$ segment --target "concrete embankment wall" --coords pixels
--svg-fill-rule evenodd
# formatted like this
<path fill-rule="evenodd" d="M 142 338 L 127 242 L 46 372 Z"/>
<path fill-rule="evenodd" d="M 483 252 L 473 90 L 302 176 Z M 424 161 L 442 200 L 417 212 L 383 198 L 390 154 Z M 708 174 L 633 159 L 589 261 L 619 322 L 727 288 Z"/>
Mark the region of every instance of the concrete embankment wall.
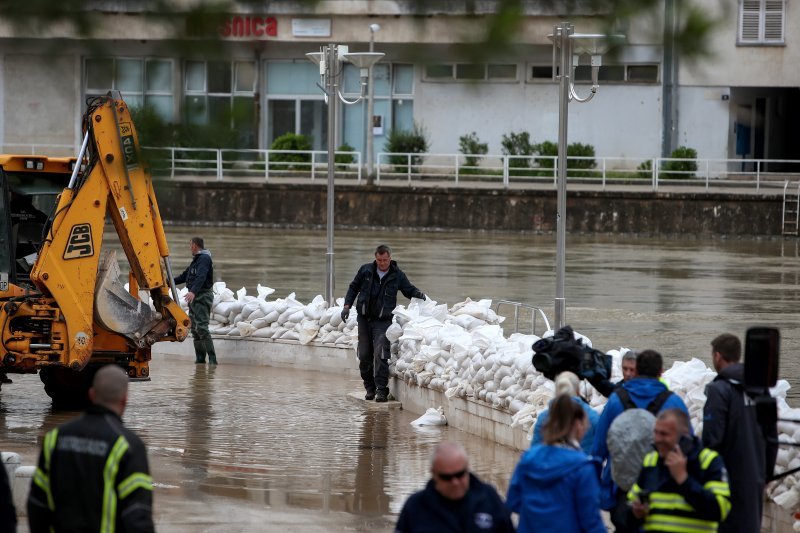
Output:
<path fill-rule="evenodd" d="M 567 233 L 638 234 L 643 235 L 776 236 L 782 233 L 782 194 L 737 194 L 706 192 L 700 188 L 674 192 L 606 191 L 570 190 L 567 196 Z M 556 193 L 554 189 L 530 190 L 461 188 L 337 185 L 335 191 L 335 224 L 344 227 L 365 227 L 386 226 L 423 229 L 517 231 L 549 233 L 555 231 Z M 323 227 L 326 223 L 326 186 L 322 180 L 317 184 L 202 182 L 157 180 L 156 187 L 162 217 L 168 222 L 186 224 Z"/>

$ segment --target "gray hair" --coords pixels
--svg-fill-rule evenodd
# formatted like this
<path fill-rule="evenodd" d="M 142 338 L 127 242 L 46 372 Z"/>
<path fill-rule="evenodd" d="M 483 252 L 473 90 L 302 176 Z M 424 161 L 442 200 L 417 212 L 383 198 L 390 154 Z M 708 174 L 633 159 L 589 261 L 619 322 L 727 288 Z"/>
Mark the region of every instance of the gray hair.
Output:
<path fill-rule="evenodd" d="M 631 361 L 635 362 L 638 355 L 636 351 L 628 349 L 622 357 L 622 361 Z"/>
<path fill-rule="evenodd" d="M 435 447 L 431 457 L 431 468 L 433 468 L 435 463 L 439 458 L 448 457 L 459 456 L 463 457 L 466 463 L 468 464 L 468 456 L 466 451 L 461 444 L 455 442 L 445 441 L 440 443 Z"/>

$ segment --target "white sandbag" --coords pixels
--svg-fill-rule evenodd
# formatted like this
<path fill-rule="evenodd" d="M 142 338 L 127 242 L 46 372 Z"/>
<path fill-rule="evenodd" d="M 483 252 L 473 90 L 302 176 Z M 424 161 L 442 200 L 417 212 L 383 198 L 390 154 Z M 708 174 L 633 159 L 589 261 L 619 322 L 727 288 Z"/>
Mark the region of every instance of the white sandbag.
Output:
<path fill-rule="evenodd" d="M 298 333 L 298 339 L 301 344 L 308 344 L 316 337 L 319 330 L 319 326 L 318 322 L 314 320 L 305 319 L 300 322 L 300 324 L 295 328 Z"/>
<path fill-rule="evenodd" d="M 257 286 L 257 298 L 261 300 L 266 300 L 267 297 L 275 292 L 275 290 L 269 287 L 263 286 L 259 283 Z"/>
<path fill-rule="evenodd" d="M 245 337 L 250 335 L 254 332 L 256 328 L 254 328 L 252 324 L 248 322 L 236 322 L 236 328 L 239 332 L 242 337 Z"/>
<path fill-rule="evenodd" d="M 292 329 L 293 330 L 288 330 L 284 333 L 279 337 L 283 340 L 299 340 L 299 333 L 296 331 Z"/>
<path fill-rule="evenodd" d="M 393 343 L 397 341 L 403 333 L 403 328 L 396 322 L 389 326 L 386 332 L 386 337 L 389 342 Z"/>
<path fill-rule="evenodd" d="M 262 327 L 264 328 L 257 329 L 253 332 L 251 336 L 257 338 L 272 338 L 275 332 L 274 328 L 270 327 Z"/>
<path fill-rule="evenodd" d="M 442 406 L 435 408 L 428 408 L 422 416 L 411 422 L 411 425 L 416 426 L 436 426 L 447 425 L 447 421 L 444 415 Z"/>

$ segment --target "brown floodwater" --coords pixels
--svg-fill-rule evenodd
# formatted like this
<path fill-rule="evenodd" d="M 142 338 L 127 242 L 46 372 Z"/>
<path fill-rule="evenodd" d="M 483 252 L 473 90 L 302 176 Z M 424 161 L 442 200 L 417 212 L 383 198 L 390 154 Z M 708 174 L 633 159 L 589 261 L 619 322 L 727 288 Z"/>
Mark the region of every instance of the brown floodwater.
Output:
<path fill-rule="evenodd" d="M 409 425 L 418 415 L 401 410 L 371 411 L 345 397 L 347 392 L 360 389 L 358 377 L 224 364 L 213 370 L 179 361 L 154 360 L 151 382 L 133 384 L 125 421 L 147 441 L 155 483 L 156 515 L 160 531 L 248 531 L 277 530 L 318 531 L 389 531 L 405 499 L 427 481 L 429 456 L 436 443 L 446 439 L 462 442 L 471 456 L 473 471 L 505 492 L 519 452 L 449 427 L 418 429 Z M 773 325 L 782 328 L 781 375 L 795 385 L 800 371 L 794 355 L 800 345 L 797 308 L 800 285 L 797 241 L 718 239 L 650 239 L 631 237 L 567 236 L 566 287 L 568 323 L 592 339 L 595 347 L 605 350 L 620 346 L 659 349 L 669 361 L 699 357 L 708 362 L 709 340 L 724 330 L 742 335 L 749 325 Z M 394 247 L 394 257 L 413 282 L 433 299 L 452 305 L 468 297 L 516 300 L 542 307 L 552 321 L 555 252 L 553 236 L 494 233 L 407 232 L 402 229 L 336 232 L 336 295 L 343 296 L 359 264 L 370 260 L 375 245 L 384 241 Z M 204 237 L 215 261 L 215 276 L 235 291 L 244 285 L 252 295 L 258 282 L 276 289 L 275 298 L 295 291 L 302 302 L 324 291 L 326 231 L 247 228 L 167 227 L 174 269 L 177 274 L 190 260 L 188 241 L 196 233 Z M 0 450 L 22 453 L 24 465 L 34 463 L 44 432 L 76 414 L 52 411 L 37 376 L 14 376 L 14 385 L 4 386 L 0 395 Z M 278 511 L 294 518 L 276 525 Z"/>

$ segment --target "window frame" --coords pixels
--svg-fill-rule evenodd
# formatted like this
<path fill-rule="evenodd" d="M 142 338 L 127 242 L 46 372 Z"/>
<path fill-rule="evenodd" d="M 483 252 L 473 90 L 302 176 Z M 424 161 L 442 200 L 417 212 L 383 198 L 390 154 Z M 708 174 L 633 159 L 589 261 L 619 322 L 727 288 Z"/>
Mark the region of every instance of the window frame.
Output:
<path fill-rule="evenodd" d="M 126 94 L 138 98 L 142 106 L 146 105 L 148 96 L 168 96 L 172 98 L 171 110 L 169 116 L 164 118 L 169 122 L 175 122 L 175 114 L 176 82 L 174 72 L 175 61 L 173 58 L 150 56 L 83 56 L 83 76 L 82 89 L 84 97 L 92 95 L 99 95 L 111 90 L 119 90 L 124 99 Z M 117 76 L 118 68 L 116 64 L 120 61 L 138 61 L 141 66 L 140 77 L 141 91 L 122 91 L 118 86 L 119 81 Z M 148 90 L 147 67 L 149 62 L 166 62 L 170 73 L 170 90 Z M 111 87 L 104 88 L 94 87 L 89 87 L 89 61 L 105 61 L 111 61 Z"/>
<path fill-rule="evenodd" d="M 494 62 L 478 63 L 456 62 L 442 62 L 423 65 L 422 70 L 422 82 L 436 83 L 504 83 L 511 84 L 520 82 L 519 63 L 515 62 Z M 506 67 L 512 65 L 515 69 L 515 76 L 506 78 L 502 77 L 489 77 L 490 66 Z M 483 71 L 482 77 L 459 77 L 459 67 L 466 68 L 470 68 L 481 67 Z M 443 67 L 449 67 L 451 71 L 450 76 L 430 76 L 428 72 L 428 66 Z"/>
<path fill-rule="evenodd" d="M 259 61 L 235 57 L 223 60 L 190 58 L 184 58 L 182 66 L 182 76 L 181 107 L 182 113 L 181 119 L 195 124 L 208 124 L 211 119 L 209 99 L 213 97 L 227 97 L 232 111 L 236 98 L 252 97 L 256 106 L 258 105 L 258 81 L 260 74 Z M 226 92 L 211 91 L 209 87 L 209 62 L 229 63 L 230 90 Z M 239 63 L 251 63 L 254 70 L 253 85 L 253 91 L 245 91 L 237 90 L 236 84 L 237 68 Z M 205 98 L 204 115 L 200 122 L 191 122 L 188 117 L 183 115 L 187 112 L 186 99 L 193 96 Z M 188 89 L 189 78 L 187 74 L 187 67 L 188 63 L 199 63 L 203 65 L 203 89 Z M 232 122 L 231 127 L 235 127 Z"/>
<path fill-rule="evenodd" d="M 601 70 L 605 67 L 623 68 L 623 80 L 603 80 L 601 75 L 600 85 L 659 85 L 661 82 L 661 64 L 656 62 L 630 63 L 625 62 L 621 63 L 613 63 L 601 65 Z M 552 77 L 533 77 L 533 69 L 543 67 L 552 70 L 552 65 L 549 63 L 530 62 L 526 64 L 526 83 L 537 84 L 557 83 L 558 79 L 554 81 Z M 656 75 L 654 80 L 632 80 L 630 77 L 630 69 L 639 67 L 656 67 Z M 574 84 L 584 85 L 590 83 L 590 80 L 585 79 L 575 80 Z M 556 66 L 556 72 L 559 72 L 559 66 Z M 590 67 L 587 65 L 581 65 L 581 67 Z"/>
<path fill-rule="evenodd" d="M 786 30 L 786 0 L 739 0 L 737 28 L 737 46 L 785 46 Z M 770 35 L 770 25 L 780 24 L 779 36 Z M 753 25 L 756 25 L 757 36 L 750 35 Z M 779 17 L 779 20 L 769 21 L 770 17 Z M 746 31 L 746 27 L 749 23 L 751 31 Z"/>

